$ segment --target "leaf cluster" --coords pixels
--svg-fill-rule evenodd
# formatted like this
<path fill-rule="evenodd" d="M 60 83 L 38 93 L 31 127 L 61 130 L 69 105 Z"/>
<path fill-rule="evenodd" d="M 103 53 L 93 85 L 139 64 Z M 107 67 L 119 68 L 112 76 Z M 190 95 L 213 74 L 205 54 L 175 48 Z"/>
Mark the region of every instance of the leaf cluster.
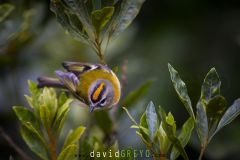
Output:
<path fill-rule="evenodd" d="M 188 143 L 191 137 L 192 131 L 195 128 L 197 131 L 201 145 L 201 151 L 199 159 L 202 159 L 202 156 L 208 144 L 215 134 L 225 126 L 233 121 L 240 113 L 240 99 L 235 100 L 231 106 L 227 108 L 227 104 L 225 98 L 221 95 L 220 90 L 221 82 L 217 73 L 215 69 L 213 68 L 208 72 L 206 76 L 202 85 L 201 94 L 198 102 L 196 106 L 196 115 L 194 112 L 191 101 L 190 97 L 189 97 L 186 85 L 180 77 L 179 73 L 169 64 L 168 65 L 171 79 L 175 90 L 179 98 L 183 104 L 185 108 L 189 114 L 189 117 L 183 125 L 181 129 L 177 135 L 176 128 L 176 123 L 173 116 L 170 111 L 167 115 L 162 106 L 156 107 L 151 101 L 148 105 L 146 110 L 143 114 L 140 120 L 140 124 L 137 123 L 126 108 L 124 109 L 134 124 L 130 127 L 138 129 L 136 133 L 142 140 L 148 149 L 151 150 L 153 158 L 157 158 L 160 154 L 160 158 L 165 159 L 169 152 L 170 159 L 175 160 L 180 154 L 185 160 L 189 159 L 186 152 L 185 152 L 184 148 Z"/>
<path fill-rule="evenodd" d="M 50 159 L 52 160 L 56 159 L 61 160 L 72 159 L 76 156 L 78 145 L 77 143 L 84 131 L 86 127 L 81 126 L 69 132 L 65 139 L 63 146 L 61 147 L 61 151 L 57 155 L 57 147 L 59 135 L 60 135 L 68 113 L 70 109 L 69 106 L 73 99 L 66 98 L 68 97 L 62 92 L 58 97 L 54 89 L 49 88 L 45 88 L 42 90 L 38 89 L 36 84 L 29 80 L 29 86 L 30 96 L 25 96 L 31 109 L 25 107 L 19 106 L 14 106 L 13 109 L 17 116 L 21 124 L 20 128 L 20 132 L 22 137 L 30 149 L 37 155 L 42 159 L 46 160 Z"/>
<path fill-rule="evenodd" d="M 51 9 L 55 14 L 58 21 L 69 34 L 76 39 L 88 45 L 93 48 L 103 63 L 104 59 L 104 53 L 111 39 L 115 38 L 129 26 L 133 20 L 137 15 L 142 5 L 145 0 L 94 0 L 90 1 L 82 0 L 51 0 Z"/>

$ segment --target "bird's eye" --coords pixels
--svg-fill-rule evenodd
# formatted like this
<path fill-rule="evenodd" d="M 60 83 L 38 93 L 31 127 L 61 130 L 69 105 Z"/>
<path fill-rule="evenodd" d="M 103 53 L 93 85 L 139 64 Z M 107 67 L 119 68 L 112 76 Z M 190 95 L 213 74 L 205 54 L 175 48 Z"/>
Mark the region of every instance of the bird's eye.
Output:
<path fill-rule="evenodd" d="M 104 106 L 106 101 L 106 98 L 105 98 L 101 100 L 100 103 L 101 106 Z"/>

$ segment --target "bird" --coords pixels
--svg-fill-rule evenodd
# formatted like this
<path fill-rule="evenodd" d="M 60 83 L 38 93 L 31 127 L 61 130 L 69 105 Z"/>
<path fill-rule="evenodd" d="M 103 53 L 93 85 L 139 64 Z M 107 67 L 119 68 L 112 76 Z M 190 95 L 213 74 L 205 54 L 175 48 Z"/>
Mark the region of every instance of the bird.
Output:
<path fill-rule="evenodd" d="M 61 70 L 55 70 L 56 78 L 43 76 L 37 78 L 38 84 L 38 88 L 48 87 L 59 88 L 65 89 L 71 93 L 75 98 L 89 106 L 89 111 L 92 112 L 96 109 L 109 109 L 116 105 L 119 101 L 121 96 L 121 87 L 120 82 L 118 78 L 114 72 L 107 65 L 101 64 L 85 63 L 79 62 L 71 62 L 67 61 L 62 63 L 62 65 L 65 69 L 65 71 Z"/>

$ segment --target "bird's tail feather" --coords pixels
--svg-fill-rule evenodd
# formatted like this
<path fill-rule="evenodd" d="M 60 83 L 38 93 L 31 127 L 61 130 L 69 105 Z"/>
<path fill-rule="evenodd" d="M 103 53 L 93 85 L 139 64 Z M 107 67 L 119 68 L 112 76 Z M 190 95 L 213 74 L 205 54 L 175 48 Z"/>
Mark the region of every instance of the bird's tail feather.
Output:
<path fill-rule="evenodd" d="M 38 80 L 38 88 L 48 87 L 61 88 L 66 88 L 64 84 L 57 78 L 45 77 L 40 77 L 36 80 Z"/>

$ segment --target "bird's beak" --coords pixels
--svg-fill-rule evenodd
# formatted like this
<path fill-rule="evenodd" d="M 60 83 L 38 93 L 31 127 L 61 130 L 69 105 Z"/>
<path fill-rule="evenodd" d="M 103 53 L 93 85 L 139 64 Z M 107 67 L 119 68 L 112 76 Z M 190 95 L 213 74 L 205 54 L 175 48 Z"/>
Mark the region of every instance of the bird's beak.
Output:
<path fill-rule="evenodd" d="M 94 104 L 90 104 L 89 109 L 90 113 L 93 112 L 93 111 L 95 107 L 95 105 Z"/>

